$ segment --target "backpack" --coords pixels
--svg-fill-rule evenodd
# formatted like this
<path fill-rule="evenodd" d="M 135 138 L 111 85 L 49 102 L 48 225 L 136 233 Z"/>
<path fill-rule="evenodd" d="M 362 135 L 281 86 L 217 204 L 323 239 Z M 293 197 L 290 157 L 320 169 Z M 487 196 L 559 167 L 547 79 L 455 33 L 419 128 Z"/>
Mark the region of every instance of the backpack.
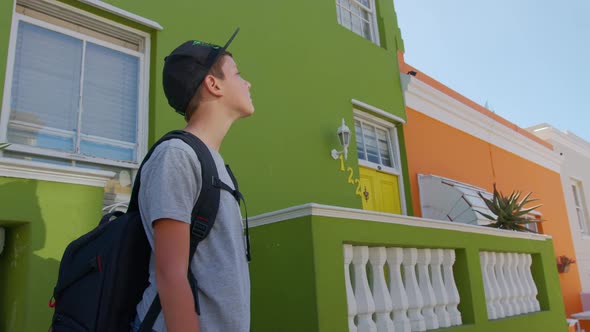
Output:
<path fill-rule="evenodd" d="M 231 170 L 228 168 L 235 190 L 219 180 L 216 165 L 206 145 L 194 135 L 184 131 L 177 130 L 167 134 L 154 144 L 144 159 L 136 176 L 129 206 L 126 214 L 119 211 L 106 214 L 100 221 L 98 226 L 88 233 L 73 241 L 67 246 L 60 264 L 58 279 L 49 306 L 55 309 L 50 330 L 54 332 L 129 332 L 136 313 L 136 306 L 141 300 L 148 283 L 151 248 L 147 239 L 140 216 L 138 198 L 142 167 L 159 144 L 170 139 L 180 139 L 193 148 L 201 164 L 202 174 L 202 186 L 200 195 L 192 211 L 189 260 L 193 257 L 198 243 L 207 237 L 214 224 L 219 206 L 220 190 L 227 190 L 238 200 L 243 199 Z M 161 309 L 159 298 L 157 294 L 141 326 L 140 331 L 150 331 Z M 197 283 L 189 268 L 188 277 L 193 294 L 196 309 L 199 314 Z M 247 251 L 249 260 L 249 246 L 248 233 L 246 229 Z"/>

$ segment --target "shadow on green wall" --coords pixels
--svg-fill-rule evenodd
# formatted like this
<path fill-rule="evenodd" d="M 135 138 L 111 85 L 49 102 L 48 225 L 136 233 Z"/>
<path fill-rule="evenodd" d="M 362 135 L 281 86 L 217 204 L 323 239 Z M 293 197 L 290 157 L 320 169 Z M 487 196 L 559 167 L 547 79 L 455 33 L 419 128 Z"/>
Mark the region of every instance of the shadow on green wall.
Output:
<path fill-rule="evenodd" d="M 4 251 L 0 256 L 0 319 L 0 331 L 24 331 L 25 327 L 30 328 L 32 323 L 37 327 L 47 329 L 51 315 L 47 302 L 52 294 L 46 294 L 48 289 L 53 289 L 57 275 L 59 264 L 58 260 L 42 258 L 33 252 L 44 248 L 46 244 L 46 227 L 42 214 L 37 193 L 37 181 L 29 180 L 20 180 L 0 179 L 0 227 L 6 228 L 6 238 Z M 36 317 L 33 321 L 25 321 L 25 313 L 27 309 L 27 316 Z"/>

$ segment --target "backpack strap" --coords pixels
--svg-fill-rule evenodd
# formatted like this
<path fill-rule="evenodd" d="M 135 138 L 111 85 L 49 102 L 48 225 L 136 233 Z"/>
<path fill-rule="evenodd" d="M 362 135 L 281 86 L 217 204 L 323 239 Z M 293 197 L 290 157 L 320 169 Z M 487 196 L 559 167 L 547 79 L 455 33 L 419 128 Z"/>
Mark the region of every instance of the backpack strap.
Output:
<path fill-rule="evenodd" d="M 154 151 L 156 146 L 167 140 L 176 138 L 181 140 L 193 148 L 201 164 L 202 185 L 198 200 L 193 208 L 191 215 L 189 259 L 189 267 L 187 276 L 193 295 L 195 306 L 195 310 L 200 313 L 198 297 L 198 287 L 196 278 L 194 278 L 190 269 L 190 263 L 195 252 L 199 242 L 205 239 L 211 230 L 215 221 L 219 206 L 220 194 L 220 189 L 213 184 L 219 182 L 217 168 L 214 160 L 206 145 L 199 138 L 187 132 L 178 130 L 164 135 L 150 150 L 143 162 L 142 166 Z M 146 332 L 150 331 L 161 310 L 161 304 L 157 293 L 140 327 L 139 332 Z M 128 210 L 135 209 L 139 209 L 138 199 L 141 167 L 140 167 L 133 190 L 132 197 Z"/>

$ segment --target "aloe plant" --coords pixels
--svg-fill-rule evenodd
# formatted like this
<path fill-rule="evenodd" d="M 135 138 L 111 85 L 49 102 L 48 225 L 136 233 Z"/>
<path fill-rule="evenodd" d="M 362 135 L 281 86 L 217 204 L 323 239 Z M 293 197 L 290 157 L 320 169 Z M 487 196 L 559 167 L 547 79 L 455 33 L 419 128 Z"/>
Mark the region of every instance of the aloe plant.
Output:
<path fill-rule="evenodd" d="M 541 206 L 541 204 L 531 207 L 524 207 L 528 204 L 538 199 L 528 199 L 532 193 L 529 193 L 519 201 L 522 192 L 514 191 L 507 197 L 497 190 L 495 183 L 494 190 L 492 199 L 485 198 L 481 193 L 478 193 L 485 203 L 488 208 L 495 216 L 490 215 L 479 211 L 475 211 L 493 222 L 485 226 L 495 228 L 536 233 L 524 225 L 539 222 L 544 221 L 542 220 L 530 217 L 528 214 L 537 208 Z"/>

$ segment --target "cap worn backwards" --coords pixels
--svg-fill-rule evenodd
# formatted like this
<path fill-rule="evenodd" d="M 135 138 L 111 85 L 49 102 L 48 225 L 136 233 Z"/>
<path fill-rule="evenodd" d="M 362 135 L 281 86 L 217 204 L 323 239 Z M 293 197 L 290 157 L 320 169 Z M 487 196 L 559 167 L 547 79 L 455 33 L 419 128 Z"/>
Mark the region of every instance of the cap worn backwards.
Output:
<path fill-rule="evenodd" d="M 240 29 L 238 27 L 224 46 L 220 46 L 197 40 L 192 40 L 185 42 L 172 51 L 171 54 L 166 57 L 163 72 L 163 87 L 170 106 L 174 108 L 176 112 L 184 116 L 187 106 L 211 68 L 225 51 Z"/>

